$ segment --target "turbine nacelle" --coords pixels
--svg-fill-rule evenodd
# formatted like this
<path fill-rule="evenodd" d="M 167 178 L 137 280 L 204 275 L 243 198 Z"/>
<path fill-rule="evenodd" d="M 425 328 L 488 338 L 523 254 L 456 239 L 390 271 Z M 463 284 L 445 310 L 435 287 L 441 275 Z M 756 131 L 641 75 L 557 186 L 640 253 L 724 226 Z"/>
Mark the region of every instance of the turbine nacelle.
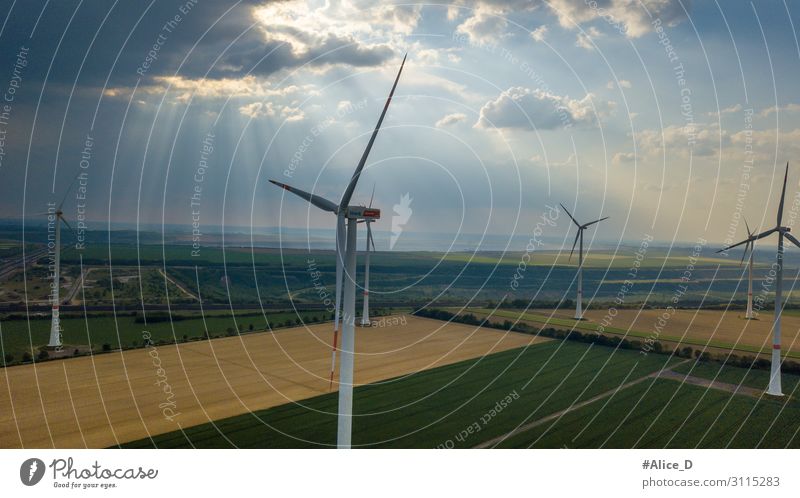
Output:
<path fill-rule="evenodd" d="M 380 209 L 370 208 L 363 206 L 348 206 L 344 214 L 346 218 L 350 219 L 350 218 L 367 221 L 376 221 L 380 219 L 381 213 Z"/>

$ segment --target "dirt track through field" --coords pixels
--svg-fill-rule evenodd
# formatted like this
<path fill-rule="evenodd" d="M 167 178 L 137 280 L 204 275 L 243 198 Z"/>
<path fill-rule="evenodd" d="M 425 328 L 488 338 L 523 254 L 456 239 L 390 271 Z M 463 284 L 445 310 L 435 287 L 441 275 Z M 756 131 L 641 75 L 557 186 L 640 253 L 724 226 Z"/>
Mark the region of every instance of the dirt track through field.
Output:
<path fill-rule="evenodd" d="M 558 420 L 565 415 L 600 400 L 615 395 L 620 391 L 627 389 L 650 379 L 659 378 L 695 386 L 727 392 L 736 395 L 743 395 L 761 400 L 764 396 L 763 390 L 756 389 L 751 387 L 722 382 L 684 374 L 673 371 L 676 367 L 694 360 L 688 359 L 647 375 L 633 380 L 583 401 L 572 405 L 565 409 L 525 424 L 507 433 L 484 442 L 474 447 L 480 449 L 493 448 L 507 439 L 518 434 L 526 432 L 541 425 Z"/>
<path fill-rule="evenodd" d="M 672 371 L 666 371 L 662 373 L 661 378 L 677 381 L 683 383 L 701 387 L 724 391 L 734 394 L 745 395 L 759 400 L 763 398 L 765 394 L 763 389 L 756 389 L 751 387 L 718 381 L 680 373 Z"/>
<path fill-rule="evenodd" d="M 581 402 L 575 403 L 567 408 L 523 425 L 503 435 L 493 438 L 474 447 L 480 449 L 492 448 L 511 437 L 552 421 L 556 421 L 567 414 L 591 404 L 599 400 L 604 399 L 617 394 L 618 392 L 636 385 L 649 379 L 658 378 L 669 378 L 672 380 L 677 380 L 674 376 L 669 374 L 679 375 L 671 371 L 671 369 L 688 362 L 692 360 L 684 360 L 684 361 L 628 382 L 608 391 L 599 394 Z"/>
<path fill-rule="evenodd" d="M 0 448 L 65 448 L 104 447 L 327 393 L 330 365 L 331 323 L 235 337 L 134 350 L 0 369 Z M 356 384 L 369 383 L 543 341 L 530 336 L 413 317 L 403 316 L 384 327 L 356 328 Z"/>

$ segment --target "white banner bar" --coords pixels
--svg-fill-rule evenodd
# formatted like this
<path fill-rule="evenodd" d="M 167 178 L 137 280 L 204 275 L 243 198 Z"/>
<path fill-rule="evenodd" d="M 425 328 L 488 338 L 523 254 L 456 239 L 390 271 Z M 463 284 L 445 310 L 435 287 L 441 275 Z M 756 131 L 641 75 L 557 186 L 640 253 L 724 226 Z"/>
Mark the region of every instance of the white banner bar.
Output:
<path fill-rule="evenodd" d="M 4 496 L 24 497 L 53 496 L 193 496 L 215 496 L 248 496 L 257 493 L 264 496 L 388 497 L 429 496 L 499 496 L 503 495 L 574 496 L 578 493 L 599 496 L 724 496 L 763 493 L 773 496 L 787 496 L 800 490 L 796 473 L 796 451 L 789 450 L 502 450 L 473 451 L 369 450 L 347 452 L 284 450 L 4 450 L 0 452 Z"/>

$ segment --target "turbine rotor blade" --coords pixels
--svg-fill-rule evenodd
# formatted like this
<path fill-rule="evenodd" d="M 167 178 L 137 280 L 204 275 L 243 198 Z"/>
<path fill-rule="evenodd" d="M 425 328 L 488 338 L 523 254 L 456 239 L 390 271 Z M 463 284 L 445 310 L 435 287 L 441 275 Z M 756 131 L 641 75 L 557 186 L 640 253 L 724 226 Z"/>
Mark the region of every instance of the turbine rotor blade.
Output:
<path fill-rule="evenodd" d="M 335 203 L 315 194 L 312 194 L 288 185 L 270 179 L 269 182 L 306 200 L 315 206 L 326 211 L 337 213 L 339 208 Z"/>
<path fill-rule="evenodd" d="M 740 245 L 747 243 L 754 239 L 749 238 L 734 244 L 727 246 L 715 252 L 717 253 L 721 253 L 729 250 Z"/>
<path fill-rule="evenodd" d="M 375 188 L 376 184 L 374 182 L 372 192 L 370 199 L 369 206 L 367 207 L 371 208 L 373 203 L 374 198 Z"/>
<path fill-rule="evenodd" d="M 563 204 L 560 204 L 562 208 L 566 212 L 569 217 L 578 228 L 581 228 L 581 225 L 575 219 Z"/>
<path fill-rule="evenodd" d="M 791 241 L 794 245 L 800 248 L 800 241 L 788 232 L 783 233 L 784 237 Z"/>
<path fill-rule="evenodd" d="M 60 217 L 60 219 L 67 227 L 73 234 L 77 239 L 78 235 L 76 232 L 66 220 L 63 216 Z"/>
<path fill-rule="evenodd" d="M 761 233 L 750 238 L 750 239 L 755 240 L 757 240 L 765 237 L 773 233 L 774 232 L 778 231 L 778 227 L 762 232 Z"/>
<path fill-rule="evenodd" d="M 746 221 L 746 218 L 743 217 L 744 222 L 746 226 L 746 229 L 748 233 L 748 238 L 752 237 L 753 234 L 752 233 L 749 228 L 749 226 Z"/>
<path fill-rule="evenodd" d="M 745 258 L 747 254 L 748 250 L 749 247 L 752 242 L 752 240 L 748 239 L 746 244 L 745 245 L 741 261 L 740 262 L 740 267 L 742 266 Z"/>
<path fill-rule="evenodd" d="M 747 243 L 753 242 L 755 241 L 768 236 L 774 232 L 778 231 L 778 228 L 775 228 L 762 232 L 756 235 L 751 236 L 744 240 L 734 244 L 727 246 L 715 252 L 720 253 L 741 245 Z"/>
<path fill-rule="evenodd" d="M 568 261 L 571 261 L 571 258 L 574 252 L 574 250 L 580 236 L 582 229 L 579 228 L 576 234 L 576 237 L 573 244 Z"/>
<path fill-rule="evenodd" d="M 371 230 L 371 224 L 372 223 L 368 222 L 366 224 L 367 230 L 368 244 L 368 248 L 371 244 L 372 248 L 372 251 L 375 252 L 375 246 L 374 241 Z"/>
<path fill-rule="evenodd" d="M 65 202 L 68 195 L 75 183 L 78 179 L 80 175 L 80 170 L 77 175 L 74 177 L 65 193 L 59 205 L 57 211 L 61 211 L 62 208 L 64 203 Z"/>
<path fill-rule="evenodd" d="M 782 217 L 784 205 L 785 195 L 788 175 L 788 171 L 789 163 L 787 162 L 784 180 L 783 185 L 780 202 L 777 215 L 777 226 L 780 226 L 782 222 Z"/>
<path fill-rule="evenodd" d="M 381 126 L 391 101 L 403 69 L 404 64 L 406 60 L 407 54 L 404 57 L 397 75 L 378 121 L 370 139 L 353 175 L 342 197 L 339 205 L 340 209 L 345 209 L 349 204 L 359 178 Z"/>
<path fill-rule="evenodd" d="M 590 227 L 589 226 L 600 222 L 605 220 L 609 218 L 607 215 L 606 217 L 590 222 L 583 225 L 583 229 L 584 228 Z"/>

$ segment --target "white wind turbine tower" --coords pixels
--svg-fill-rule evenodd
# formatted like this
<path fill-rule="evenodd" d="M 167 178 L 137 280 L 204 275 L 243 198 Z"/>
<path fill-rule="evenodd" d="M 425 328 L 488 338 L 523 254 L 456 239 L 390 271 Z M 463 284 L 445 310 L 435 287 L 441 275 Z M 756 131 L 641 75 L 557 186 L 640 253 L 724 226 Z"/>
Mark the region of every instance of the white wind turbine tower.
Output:
<path fill-rule="evenodd" d="M 362 311 L 361 326 L 369 326 L 371 323 L 369 316 L 369 289 L 370 267 L 370 252 L 375 250 L 375 247 L 370 225 L 374 220 L 367 219 L 361 220 L 359 222 L 363 221 L 366 225 L 366 237 L 365 260 L 365 272 L 363 294 L 363 306 Z M 375 187 L 373 185 L 373 190 L 368 208 L 372 208 Z"/>
<path fill-rule="evenodd" d="M 574 318 L 577 320 L 583 320 L 582 297 L 582 280 L 583 258 L 583 233 L 587 228 L 608 218 L 608 216 L 588 223 L 582 224 L 578 223 L 568 210 L 561 203 L 561 206 L 568 215 L 578 229 L 570 254 L 570 261 L 576 245 L 580 240 L 579 249 L 579 260 L 577 280 L 577 290 L 576 309 Z"/>
<path fill-rule="evenodd" d="M 340 302 L 343 293 L 343 302 L 341 319 L 342 329 L 341 361 L 339 387 L 337 446 L 341 448 L 351 448 L 355 325 L 356 255 L 357 227 L 359 221 L 374 221 L 380 218 L 380 210 L 349 204 L 360 176 L 390 104 L 406 59 L 405 55 L 378 121 L 365 150 L 338 205 L 320 196 L 303 191 L 276 181 L 270 180 L 270 182 L 304 199 L 323 210 L 336 214 L 337 218 L 336 243 L 337 276 L 336 281 L 336 307 L 334 324 L 333 359 L 331 379 L 335 365 L 336 345 L 336 335 L 338 331 Z M 344 268 L 344 282 L 342 282 L 342 264 Z"/>
<path fill-rule="evenodd" d="M 754 248 L 754 243 L 756 239 L 753 232 L 751 232 L 745 219 L 744 221 L 748 234 L 748 238 L 744 241 L 745 246 L 740 265 L 743 263 L 745 257 L 748 253 L 748 249 L 750 249 L 748 265 L 748 281 L 747 304 L 745 318 L 749 320 L 755 319 L 753 312 L 753 270 Z M 726 251 L 722 249 L 716 252 L 719 253 Z"/>
<path fill-rule="evenodd" d="M 62 208 L 67 196 L 71 190 L 72 183 L 54 213 L 52 210 L 34 214 L 34 216 L 43 215 L 56 217 L 55 222 L 55 233 L 54 270 L 51 296 L 52 310 L 50 336 L 47 349 L 56 349 L 62 347 L 60 320 L 60 263 L 61 241 L 61 225 L 62 221 L 75 235 L 75 232 L 63 216 Z"/>
<path fill-rule="evenodd" d="M 767 395 L 782 396 L 780 369 L 781 359 L 781 337 L 780 320 L 783 307 L 782 294 L 783 255 L 784 251 L 783 239 L 786 238 L 796 246 L 800 248 L 800 241 L 789 233 L 791 229 L 781 225 L 784 205 L 789 163 L 787 162 L 780 202 L 777 214 L 777 222 L 775 227 L 750 237 L 745 240 L 722 249 L 726 251 L 732 248 L 743 244 L 747 244 L 768 236 L 775 232 L 778 232 L 778 243 L 776 259 L 776 275 L 775 304 L 773 328 L 773 343 L 771 359 L 771 372 Z"/>

